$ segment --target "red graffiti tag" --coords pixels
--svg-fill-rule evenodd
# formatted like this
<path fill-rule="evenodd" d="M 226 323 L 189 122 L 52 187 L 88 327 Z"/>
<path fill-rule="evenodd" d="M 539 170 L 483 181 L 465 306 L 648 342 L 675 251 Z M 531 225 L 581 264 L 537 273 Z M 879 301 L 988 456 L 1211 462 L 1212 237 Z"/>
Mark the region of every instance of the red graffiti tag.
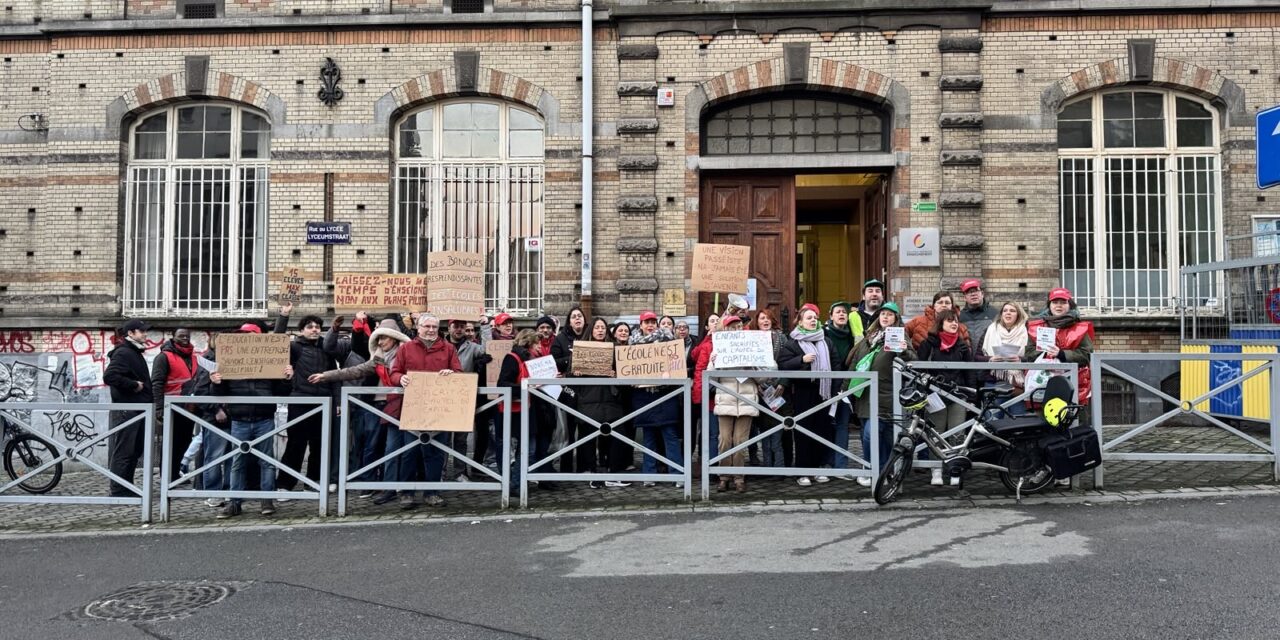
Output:
<path fill-rule="evenodd" d="M 0 354 L 30 354 L 35 352 L 35 347 L 33 343 L 34 337 L 31 331 L 0 331 Z"/>

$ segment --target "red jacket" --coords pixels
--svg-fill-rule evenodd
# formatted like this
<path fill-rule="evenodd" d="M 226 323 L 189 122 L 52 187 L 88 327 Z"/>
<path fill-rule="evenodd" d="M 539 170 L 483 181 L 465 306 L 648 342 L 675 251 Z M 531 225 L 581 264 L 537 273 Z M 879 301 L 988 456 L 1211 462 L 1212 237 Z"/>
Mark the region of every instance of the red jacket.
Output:
<path fill-rule="evenodd" d="M 434 372 L 448 369 L 458 373 L 463 369 L 454 347 L 441 336 L 429 348 L 419 337 L 399 347 L 390 375 L 390 381 L 393 386 L 399 386 L 404 375 L 411 372 L 421 371 Z M 386 409 L 388 415 L 399 417 L 404 394 L 390 394 L 388 398 Z"/>
<path fill-rule="evenodd" d="M 709 360 L 712 350 L 712 339 L 708 336 L 692 349 L 690 357 L 695 363 L 694 370 L 694 377 L 691 392 L 692 394 L 691 399 L 694 404 L 701 404 L 702 400 L 703 386 L 703 374 L 709 366 Z"/>

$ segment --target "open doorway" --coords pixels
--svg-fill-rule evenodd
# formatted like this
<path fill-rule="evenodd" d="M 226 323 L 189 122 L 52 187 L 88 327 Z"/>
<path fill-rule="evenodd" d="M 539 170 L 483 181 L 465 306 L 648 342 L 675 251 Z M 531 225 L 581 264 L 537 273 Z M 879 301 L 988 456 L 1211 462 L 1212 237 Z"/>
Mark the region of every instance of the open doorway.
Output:
<path fill-rule="evenodd" d="M 825 311 L 836 301 L 857 302 L 860 298 L 861 284 L 870 277 L 882 278 L 885 270 L 883 245 L 885 216 L 883 195 L 885 175 L 872 173 L 802 174 L 795 176 L 797 303 L 813 302 Z"/>

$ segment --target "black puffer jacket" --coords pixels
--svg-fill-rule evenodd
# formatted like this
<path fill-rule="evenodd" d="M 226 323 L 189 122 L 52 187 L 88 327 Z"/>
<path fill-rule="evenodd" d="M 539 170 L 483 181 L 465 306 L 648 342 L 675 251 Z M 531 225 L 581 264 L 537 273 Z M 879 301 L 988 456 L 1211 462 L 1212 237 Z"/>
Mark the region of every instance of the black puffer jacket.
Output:
<path fill-rule="evenodd" d="M 950 351 L 944 352 L 941 348 L 941 340 L 938 334 L 930 333 L 921 344 L 917 352 L 918 360 L 928 362 L 974 362 L 973 352 L 968 342 L 962 339 L 958 339 L 955 345 Z M 929 371 L 955 384 L 970 387 L 977 387 L 977 370 L 942 369 Z"/>
<path fill-rule="evenodd" d="M 294 370 L 292 381 L 292 395 L 297 396 L 319 397 L 328 396 L 337 398 L 341 387 L 341 383 L 328 383 L 312 384 L 307 380 L 312 374 L 324 372 L 339 368 L 335 355 L 325 351 L 323 336 L 311 341 L 299 336 L 294 336 L 290 346 L 290 363 Z M 285 333 L 289 317 L 281 315 L 277 317 L 274 333 Z"/>
<path fill-rule="evenodd" d="M 584 338 L 573 333 L 571 328 L 567 323 L 554 338 L 550 351 L 560 373 L 566 376 L 571 375 L 571 368 L 573 345 L 576 340 Z"/>
<path fill-rule="evenodd" d="M 116 403 L 137 403 L 154 404 L 154 397 L 148 367 L 141 349 L 127 339 L 108 354 L 109 361 L 104 373 L 104 381 L 110 388 L 111 402 Z"/>

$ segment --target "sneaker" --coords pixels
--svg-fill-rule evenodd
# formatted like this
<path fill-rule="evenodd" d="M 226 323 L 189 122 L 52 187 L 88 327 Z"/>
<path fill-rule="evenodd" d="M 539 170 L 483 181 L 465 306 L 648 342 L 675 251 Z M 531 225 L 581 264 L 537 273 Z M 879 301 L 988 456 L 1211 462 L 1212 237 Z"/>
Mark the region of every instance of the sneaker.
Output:
<path fill-rule="evenodd" d="M 645 481 L 643 484 L 644 487 L 654 487 L 656 486 L 656 482 L 650 481 Z"/>
<path fill-rule="evenodd" d="M 371 490 L 361 491 L 358 495 L 358 499 L 367 499 L 373 497 L 375 494 L 375 492 Z"/>
<path fill-rule="evenodd" d="M 471 480 L 466 473 L 460 473 L 455 479 L 455 481 L 461 483 L 470 482 Z"/>
<path fill-rule="evenodd" d="M 610 488 L 626 488 L 632 486 L 632 483 L 624 481 L 611 480 L 609 481 L 605 481 L 604 486 Z"/>
<path fill-rule="evenodd" d="M 589 488 L 594 489 L 600 489 L 604 487 L 605 483 L 598 481 L 594 480 L 589 482 Z"/>
<path fill-rule="evenodd" d="M 204 501 L 205 505 L 211 508 L 221 508 L 226 505 L 226 501 L 221 499 L 213 498 L 209 498 Z"/>
<path fill-rule="evenodd" d="M 229 519 L 229 518 L 241 515 L 241 509 L 240 505 L 234 502 L 230 502 L 216 515 L 216 519 Z"/>
<path fill-rule="evenodd" d="M 398 496 L 399 505 L 401 510 L 406 511 L 417 508 L 418 504 L 410 494 L 404 494 Z"/>
<path fill-rule="evenodd" d="M 684 487 L 684 482 L 682 481 L 678 481 L 674 483 L 675 488 L 678 489 L 683 489 Z"/>
<path fill-rule="evenodd" d="M 446 500 L 438 494 L 433 494 L 425 497 L 425 505 L 432 507 L 442 507 L 446 505 Z"/>
<path fill-rule="evenodd" d="M 934 486 L 943 486 L 942 472 L 941 468 L 932 468 L 931 471 L 931 477 L 930 484 Z"/>
<path fill-rule="evenodd" d="M 384 491 L 376 495 L 372 502 L 376 505 L 383 505 L 393 501 L 396 499 L 397 495 L 394 491 Z"/>
<path fill-rule="evenodd" d="M 857 477 L 855 480 L 859 486 L 868 488 L 872 486 L 871 478 L 867 477 Z"/>
<path fill-rule="evenodd" d="M 821 475 L 814 478 L 815 481 L 820 484 L 824 484 L 830 482 L 830 477 Z"/>
<path fill-rule="evenodd" d="M 961 483 L 961 477 L 957 475 L 949 476 L 949 485 L 955 487 L 959 487 Z"/>
<path fill-rule="evenodd" d="M 261 502 L 261 508 L 260 513 L 265 516 L 274 514 L 276 512 L 276 508 L 274 502 L 268 499 Z"/>
<path fill-rule="evenodd" d="M 807 487 L 812 485 L 812 480 L 808 477 L 800 477 L 797 481 L 797 485 Z"/>
<path fill-rule="evenodd" d="M 1070 488 L 1072 484 L 1071 478 L 1056 479 L 1054 485 L 1060 487 Z"/>
<path fill-rule="evenodd" d="M 330 483 L 328 486 L 328 491 L 329 493 L 333 493 L 337 491 L 339 486 L 335 483 Z"/>

